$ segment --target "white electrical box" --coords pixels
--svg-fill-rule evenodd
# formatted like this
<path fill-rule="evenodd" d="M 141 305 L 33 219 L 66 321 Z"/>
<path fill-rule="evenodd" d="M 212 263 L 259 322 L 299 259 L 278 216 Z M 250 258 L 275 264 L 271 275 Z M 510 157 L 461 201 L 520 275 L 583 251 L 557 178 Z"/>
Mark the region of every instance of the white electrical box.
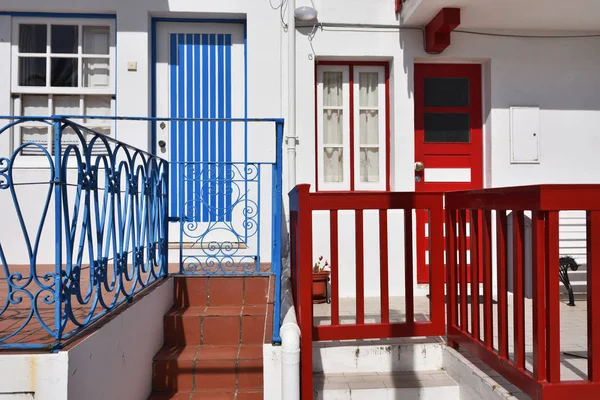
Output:
<path fill-rule="evenodd" d="M 540 118 L 539 107 L 523 107 L 515 106 L 510 108 L 510 135 L 511 163 L 540 163 L 539 147 L 540 131 Z"/>

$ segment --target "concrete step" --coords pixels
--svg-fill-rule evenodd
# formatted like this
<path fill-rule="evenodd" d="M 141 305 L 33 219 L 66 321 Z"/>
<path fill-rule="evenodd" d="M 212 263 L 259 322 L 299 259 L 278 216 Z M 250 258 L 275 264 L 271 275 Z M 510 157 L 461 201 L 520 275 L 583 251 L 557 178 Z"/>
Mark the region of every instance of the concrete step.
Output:
<path fill-rule="evenodd" d="M 367 400 L 382 399 L 391 400 L 402 399 L 408 400 L 417 399 L 422 400 L 459 399 L 459 385 L 443 371 L 439 370 L 431 371 L 413 371 L 382 373 L 336 374 L 324 374 L 318 373 L 314 374 L 314 399 L 325 400 L 356 400 L 363 399 Z"/>
<path fill-rule="evenodd" d="M 324 374 L 380 373 L 401 372 L 430 371 L 439 370 L 442 366 L 443 344 L 440 338 L 400 338 L 396 339 L 316 342 L 313 345 L 313 372 Z"/>

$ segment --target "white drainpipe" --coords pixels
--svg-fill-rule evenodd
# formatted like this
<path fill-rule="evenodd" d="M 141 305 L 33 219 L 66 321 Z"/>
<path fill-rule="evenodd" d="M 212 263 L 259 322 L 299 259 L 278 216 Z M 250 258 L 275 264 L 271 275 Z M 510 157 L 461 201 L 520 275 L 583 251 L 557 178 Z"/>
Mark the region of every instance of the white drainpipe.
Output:
<path fill-rule="evenodd" d="M 297 323 L 295 309 L 293 302 L 289 264 L 289 257 L 285 263 L 287 268 L 283 268 L 282 275 L 282 313 L 285 313 L 280 331 L 280 335 L 282 340 L 281 353 L 281 400 L 300 400 L 300 336 L 301 332 Z M 305 351 L 312 351 L 312 349 L 308 349 Z"/>
<path fill-rule="evenodd" d="M 288 111 L 288 117 L 286 122 L 287 130 L 287 138 L 286 138 L 288 158 L 288 187 L 290 191 L 296 184 L 296 145 L 297 141 L 296 134 L 296 28 L 294 12 L 296 7 L 296 0 L 288 0 L 287 4 L 288 20 Z"/>

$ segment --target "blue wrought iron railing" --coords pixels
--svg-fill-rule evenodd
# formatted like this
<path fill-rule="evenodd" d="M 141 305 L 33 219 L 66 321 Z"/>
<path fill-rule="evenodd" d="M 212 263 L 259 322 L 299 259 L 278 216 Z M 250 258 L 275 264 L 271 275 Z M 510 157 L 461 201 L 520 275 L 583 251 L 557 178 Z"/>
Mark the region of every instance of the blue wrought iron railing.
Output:
<path fill-rule="evenodd" d="M 0 130 L 0 134 L 18 126 L 35 124 L 50 127 L 52 140 L 48 143 L 23 142 L 7 157 L 0 146 L 0 208 L 5 216 L 0 224 L 0 348 L 59 348 L 84 329 L 155 282 L 168 275 L 169 221 L 179 219 L 180 273 L 267 273 L 275 275 L 275 296 L 273 322 L 273 343 L 280 343 L 281 250 L 284 221 L 282 217 L 282 157 L 283 119 L 206 119 L 130 117 L 53 116 L 49 117 L 0 117 L 12 121 Z M 199 162 L 195 160 L 170 164 L 165 160 L 75 123 L 83 118 L 153 122 L 184 121 L 192 125 L 200 123 L 272 123 L 275 128 L 273 161 L 248 163 L 247 148 L 242 162 Z M 260 249 L 251 260 L 238 249 L 249 244 L 249 238 L 257 235 L 256 242 L 260 247 L 259 221 L 261 169 L 271 174 L 271 263 L 268 271 L 261 270 Z M 202 254 L 190 257 L 185 263 L 183 238 L 199 223 L 204 223 L 204 233 L 186 243 L 188 247 L 202 250 Z M 235 236 L 235 243 L 223 236 L 215 240 L 205 234 L 216 222 L 227 227 L 237 222 L 242 224 L 242 229 L 224 229 Z M 248 196 L 252 184 L 258 185 L 258 198 L 253 200 Z M 177 206 L 169 205 L 169 189 L 177 199 Z M 55 243 L 50 246 L 39 245 L 51 240 Z M 205 268 L 216 265 L 220 268 L 210 271 Z M 37 155 L 35 164 L 31 165 L 32 155 Z M 236 219 L 236 212 L 241 212 L 242 219 Z M 242 195 L 235 196 L 236 188 Z M 45 262 L 50 256 L 54 262 Z"/>
<path fill-rule="evenodd" d="M 64 117 L 19 117 L 0 129 L 0 135 L 22 125 L 34 123 L 51 130 L 53 140 L 44 144 L 29 142 L 18 144 L 9 156 L 0 158 L 0 201 L 4 218 L 0 243 L 0 266 L 2 270 L 0 294 L 0 348 L 59 348 L 75 335 L 167 274 L 168 258 L 168 163 L 162 159 L 96 132 Z M 33 166 L 31 154 L 37 155 Z M 69 141 L 64 139 L 68 130 Z"/>

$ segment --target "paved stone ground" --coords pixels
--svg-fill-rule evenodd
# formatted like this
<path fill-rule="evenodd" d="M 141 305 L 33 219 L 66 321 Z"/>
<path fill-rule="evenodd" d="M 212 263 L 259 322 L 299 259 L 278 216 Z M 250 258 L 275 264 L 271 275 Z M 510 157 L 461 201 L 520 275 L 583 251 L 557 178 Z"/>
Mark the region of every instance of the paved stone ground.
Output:
<path fill-rule="evenodd" d="M 587 380 L 587 359 L 583 358 L 587 356 L 587 303 L 584 298 L 578 298 L 575 307 L 569 307 L 566 300 L 562 299 L 560 307 L 560 321 L 561 331 L 560 335 L 561 351 L 561 380 Z M 462 354 L 488 375 L 492 380 L 501 385 L 516 397 L 522 399 L 528 399 L 520 390 L 482 362 L 466 351 L 461 350 Z M 526 366 L 528 370 L 532 372 L 532 301 L 526 298 L 525 305 L 525 320 Z M 355 322 L 356 308 L 355 298 L 340 299 L 340 324 L 351 324 Z M 405 322 L 405 297 L 390 297 L 390 322 Z M 380 298 L 365 298 L 365 323 L 375 323 L 380 322 Z M 330 304 L 319 304 L 314 306 L 314 319 L 315 325 L 329 325 L 331 313 Z M 414 306 L 415 310 L 415 320 L 427 320 L 429 316 L 429 299 L 425 297 L 416 297 Z M 512 301 L 512 297 L 509 293 L 509 328 L 509 350 L 513 358 L 514 344 Z M 494 321 L 494 345 L 496 349 L 498 341 L 497 323 Z M 494 304 L 494 320 L 497 321 L 497 305 Z M 479 330 L 483 333 L 483 319 Z M 479 313 L 483 316 L 483 305 Z M 567 352 L 573 355 L 563 354 Z"/>

